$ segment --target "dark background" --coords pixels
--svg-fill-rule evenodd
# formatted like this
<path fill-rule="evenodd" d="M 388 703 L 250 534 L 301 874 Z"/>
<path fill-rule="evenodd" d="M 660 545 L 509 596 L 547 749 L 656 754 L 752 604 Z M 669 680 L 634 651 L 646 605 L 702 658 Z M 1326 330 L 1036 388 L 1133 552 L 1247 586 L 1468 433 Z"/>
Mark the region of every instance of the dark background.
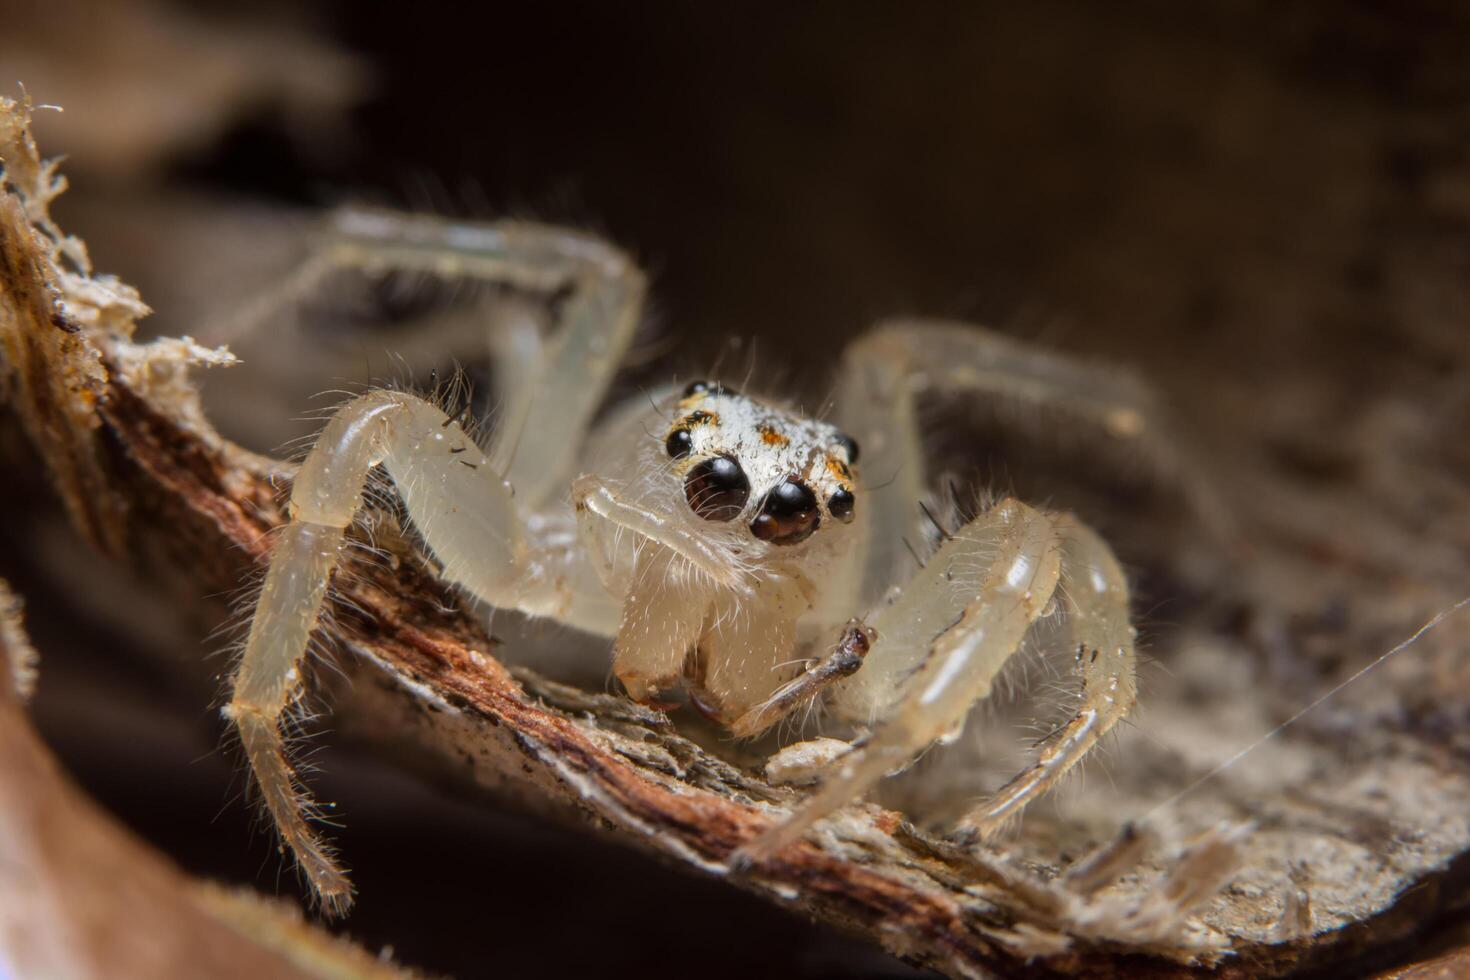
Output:
<path fill-rule="evenodd" d="M 175 14 L 223 39 L 263 23 L 357 57 L 358 95 L 305 117 L 278 95 L 240 97 L 202 135 L 167 144 L 124 173 L 73 150 L 74 193 L 58 215 L 92 243 L 99 267 L 142 285 L 162 332 L 188 332 L 189 305 L 168 292 L 178 248 L 145 213 L 173 214 L 193 251 L 234 239 L 224 216 L 252 206 L 270 214 L 357 199 L 473 217 L 511 212 L 597 228 L 633 251 L 653 273 L 653 343 L 666 367 L 701 370 L 736 338 L 754 340 L 761 384 L 820 393 L 846 340 L 878 317 L 910 313 L 962 317 L 1138 368 L 1178 403 L 1183 426 L 1219 435 L 1261 382 L 1302 358 L 1325 359 L 1342 392 L 1382 371 L 1386 351 L 1406 378 L 1443 378 L 1465 355 L 1465 278 L 1468 19 L 1461 4 L 1078 3 L 494 5 L 422 2 L 268 7 L 250 18 L 223 2 Z M 479 977 L 492 949 L 497 973 L 901 975 L 906 968 L 715 884 L 683 877 L 583 836 L 459 806 L 324 738 L 318 790 L 345 811 L 339 838 L 362 896 L 346 930 L 423 968 Z M 36 718 L 86 789 L 194 872 L 291 891 L 289 876 L 237 797 L 241 779 L 212 712 L 160 662 L 199 657 L 204 626 L 134 633 L 139 608 L 58 528 L 6 527 L 0 570 L 31 601 L 30 627 L 46 656 Z M 57 13 L 22 3 L 22 21 L 56 45 L 54 65 L 109 44 L 97 8 L 63 3 L 73 34 L 56 41 Z M 1349 423 L 1352 399 L 1304 397 L 1279 428 L 1310 433 Z M 158 58 L 143 68 L 186 90 L 192 79 Z M 1292 438 L 1306 465 L 1333 465 L 1310 438 Z M 40 487 L 18 485 L 19 505 L 45 513 Z M 66 124 L 88 127 L 85 79 Z M 37 102 L 53 101 L 42 80 L 26 80 Z M 1188 397 L 1207 375 L 1212 398 Z"/>

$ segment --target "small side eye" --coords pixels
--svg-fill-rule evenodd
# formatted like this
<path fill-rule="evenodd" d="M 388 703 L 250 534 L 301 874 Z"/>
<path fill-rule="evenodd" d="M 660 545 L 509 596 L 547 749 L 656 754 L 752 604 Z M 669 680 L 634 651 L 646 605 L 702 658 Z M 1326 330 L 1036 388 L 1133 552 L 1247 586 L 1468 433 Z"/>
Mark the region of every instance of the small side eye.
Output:
<path fill-rule="evenodd" d="M 729 521 L 739 515 L 749 496 L 749 482 L 738 462 L 729 456 L 716 456 L 696 464 L 689 472 L 685 480 L 686 498 L 691 509 L 697 516 L 710 521 Z"/>
<path fill-rule="evenodd" d="M 851 492 L 845 489 L 839 489 L 830 496 L 828 502 L 828 511 L 834 518 L 845 523 L 850 522 L 853 517 L 855 498 Z"/>
<path fill-rule="evenodd" d="M 688 456 L 692 450 L 692 438 L 690 433 L 687 429 L 679 428 L 671 432 L 667 438 L 665 445 L 666 451 L 671 458 L 678 459 Z"/>
<path fill-rule="evenodd" d="M 860 452 L 860 448 L 855 439 L 848 435 L 844 434 L 839 434 L 836 441 L 843 448 L 847 455 L 847 461 L 854 464 L 858 462 Z"/>
<path fill-rule="evenodd" d="M 729 388 L 718 382 L 705 380 L 691 382 L 684 390 L 682 397 L 686 399 L 698 394 L 733 395 L 739 394 L 735 390 Z"/>

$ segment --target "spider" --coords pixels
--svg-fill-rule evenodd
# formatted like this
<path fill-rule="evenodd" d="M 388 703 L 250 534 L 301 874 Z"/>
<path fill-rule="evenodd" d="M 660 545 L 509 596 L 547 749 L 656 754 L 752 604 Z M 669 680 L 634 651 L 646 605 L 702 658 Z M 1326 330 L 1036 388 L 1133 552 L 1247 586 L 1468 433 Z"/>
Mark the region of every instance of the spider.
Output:
<path fill-rule="evenodd" d="M 630 698 L 647 704 L 682 682 L 692 704 L 738 736 L 753 736 L 815 703 L 856 734 L 850 742 L 824 739 L 786 747 L 767 766 L 770 773 L 819 767 L 820 785 L 797 809 L 734 855 L 737 863 L 763 860 L 936 744 L 952 740 L 1029 634 L 1075 656 L 1080 705 L 1030 765 L 962 819 L 954 832 L 971 840 L 991 834 L 1074 767 L 1135 704 L 1135 653 L 1126 580 L 1108 544 L 1076 518 L 1007 498 L 938 536 L 916 572 L 911 544 L 924 539 L 926 481 L 916 409 L 919 397 L 1011 396 L 1039 404 L 1059 402 L 1122 437 L 1138 437 L 1151 423 L 1148 400 L 1116 377 L 965 324 L 904 321 L 879 326 L 848 347 L 842 359 L 834 407 L 841 428 L 709 378 L 658 390 L 597 413 L 640 319 L 645 277 L 622 251 L 587 233 L 522 222 L 470 224 L 391 212 L 351 209 L 337 212 L 294 288 L 304 290 L 336 268 L 476 278 L 554 296 L 555 322 L 547 332 L 513 324 L 490 328 L 502 412 L 485 448 L 433 402 L 403 391 L 378 389 L 353 397 L 333 413 L 296 475 L 226 708 L 279 833 L 328 911 L 343 912 L 352 898 L 348 877 L 307 817 L 312 802 L 290 765 L 281 728 L 302 690 L 304 658 L 372 469 L 382 466 L 444 579 L 488 606 L 544 617 L 611 640 L 612 671 Z M 1054 617 L 1062 629 L 1034 630 Z"/>

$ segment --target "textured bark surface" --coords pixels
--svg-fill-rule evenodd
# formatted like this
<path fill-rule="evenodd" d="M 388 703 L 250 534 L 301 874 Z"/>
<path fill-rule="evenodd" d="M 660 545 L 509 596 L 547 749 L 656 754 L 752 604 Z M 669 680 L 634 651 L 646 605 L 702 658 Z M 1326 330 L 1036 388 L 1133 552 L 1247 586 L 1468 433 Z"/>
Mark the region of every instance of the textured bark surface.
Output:
<path fill-rule="evenodd" d="M 1107 976 L 1209 971 L 1245 976 L 1339 967 L 1411 938 L 1464 901 L 1469 791 L 1467 624 L 1456 616 L 1381 670 L 1148 822 L 1158 831 L 1092 876 L 1077 869 L 1123 828 L 1461 597 L 1470 546 L 1469 466 L 1458 434 L 1469 420 L 1463 323 L 1423 316 L 1390 336 L 1376 364 L 1349 358 L 1331 322 L 1285 328 L 1230 378 L 1207 370 L 1211 355 L 1250 345 L 1252 334 L 1226 331 L 1201 339 L 1196 364 L 1173 362 L 1167 387 L 1198 426 L 1199 452 L 1236 523 L 1241 561 L 1223 571 L 1181 572 L 1201 545 L 1145 515 L 1120 516 L 1111 530 L 1195 593 L 1152 650 L 1171 672 L 1146 688 L 1139 732 L 1125 734 L 1101 778 L 1031 815 L 1012 839 L 976 852 L 959 852 L 876 806 L 855 807 L 770 864 L 732 883 L 860 933 L 907 958 L 959 976 L 1021 969 Z M 360 737 L 442 779 L 588 824 L 700 874 L 726 876 L 723 858 L 795 798 L 683 736 L 663 715 L 503 667 L 477 618 L 459 611 L 405 541 L 378 540 L 401 560 L 362 571 L 344 590 L 355 613 L 344 665 L 359 681 L 337 708 Z M 268 550 L 267 530 L 280 520 L 276 486 L 290 468 L 240 451 L 213 433 L 190 394 L 188 367 L 225 358 L 181 341 L 133 344 L 130 325 L 142 308 L 124 287 L 88 277 L 41 222 L 47 196 L 12 130 L 3 216 L 3 345 L 10 399 L 81 530 L 105 549 L 155 571 L 161 581 L 227 589 Z M 1389 232 L 1378 273 L 1389 281 L 1417 238 L 1403 231 L 1399 246 Z M 1224 820 L 1244 829 L 1208 836 Z"/>

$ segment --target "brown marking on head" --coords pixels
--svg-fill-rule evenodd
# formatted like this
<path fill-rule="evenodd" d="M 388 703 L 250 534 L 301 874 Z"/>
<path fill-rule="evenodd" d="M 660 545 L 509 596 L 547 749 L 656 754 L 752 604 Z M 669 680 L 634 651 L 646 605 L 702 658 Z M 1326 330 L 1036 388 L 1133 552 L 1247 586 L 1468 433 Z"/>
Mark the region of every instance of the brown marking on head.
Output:
<path fill-rule="evenodd" d="M 682 425 L 689 426 L 707 424 L 717 426 L 720 424 L 720 419 L 718 414 L 700 410 L 691 413 L 683 419 Z"/>
<path fill-rule="evenodd" d="M 779 432 L 773 428 L 767 425 L 760 425 L 758 431 L 764 444 L 769 446 L 782 447 L 789 445 L 790 441 L 789 437 Z"/>
<path fill-rule="evenodd" d="M 843 482 L 844 489 L 851 489 L 848 485 L 851 480 L 851 473 L 849 468 L 846 463 L 834 456 L 828 456 L 826 459 L 826 468 L 834 477 Z"/>

